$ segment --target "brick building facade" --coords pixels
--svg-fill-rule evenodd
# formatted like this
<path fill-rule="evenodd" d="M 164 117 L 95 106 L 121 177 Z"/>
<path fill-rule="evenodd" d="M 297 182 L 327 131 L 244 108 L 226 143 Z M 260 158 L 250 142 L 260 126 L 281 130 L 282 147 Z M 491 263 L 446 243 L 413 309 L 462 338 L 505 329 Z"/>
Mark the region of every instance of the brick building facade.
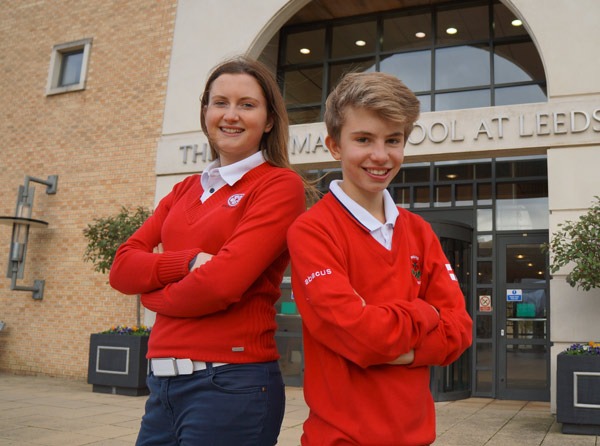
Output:
<path fill-rule="evenodd" d="M 176 0 L 155 1 L 135 0 L 125 1 L 7 1 L 0 4 L 0 158 L 0 216 L 14 215 L 18 187 L 23 184 L 25 175 L 44 179 L 51 175 L 59 175 L 56 195 L 45 195 L 45 186 L 37 184 L 32 217 L 49 222 L 48 228 L 31 229 L 24 276 L 19 282 L 28 285 L 36 279 L 46 280 L 43 301 L 32 300 L 32 293 L 12 291 L 6 275 L 11 226 L 0 226 L 0 271 L 0 319 L 6 323 L 0 334 L 0 370 L 18 373 L 84 378 L 87 372 L 87 358 L 90 333 L 101 331 L 115 324 L 136 324 L 135 297 L 118 294 L 107 285 L 107 275 L 93 272 L 93 264 L 82 262 L 86 244 L 82 230 L 95 219 L 116 214 L 122 207 L 153 206 L 155 194 L 155 151 L 161 131 L 176 8 Z M 47 96 L 46 89 L 52 50 L 55 45 L 91 38 L 91 45 L 85 90 Z"/>

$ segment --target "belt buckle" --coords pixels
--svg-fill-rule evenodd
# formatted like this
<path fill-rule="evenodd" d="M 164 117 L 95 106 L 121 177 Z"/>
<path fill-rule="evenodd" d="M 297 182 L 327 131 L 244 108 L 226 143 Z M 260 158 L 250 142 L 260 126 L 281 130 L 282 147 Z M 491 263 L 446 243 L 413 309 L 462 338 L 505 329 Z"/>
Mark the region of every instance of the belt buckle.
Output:
<path fill-rule="evenodd" d="M 155 376 L 163 377 L 176 376 L 179 374 L 177 363 L 177 360 L 174 358 L 151 358 L 152 371 Z"/>
<path fill-rule="evenodd" d="M 195 370 L 194 363 L 191 359 L 178 359 L 176 360 L 176 364 L 177 370 L 179 375 L 189 375 L 193 374 Z"/>

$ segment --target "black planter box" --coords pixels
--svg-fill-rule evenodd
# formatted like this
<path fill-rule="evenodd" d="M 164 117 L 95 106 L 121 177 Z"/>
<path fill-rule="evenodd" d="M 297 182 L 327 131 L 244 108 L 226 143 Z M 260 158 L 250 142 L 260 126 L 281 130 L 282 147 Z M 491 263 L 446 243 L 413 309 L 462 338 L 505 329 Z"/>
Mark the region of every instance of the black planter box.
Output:
<path fill-rule="evenodd" d="M 569 355 L 561 352 L 557 357 L 557 421 L 562 423 L 562 433 L 569 434 L 600 435 L 600 355 Z"/>
<path fill-rule="evenodd" d="M 89 361 L 88 370 L 88 383 L 93 385 L 93 392 L 117 394 L 132 396 L 148 395 L 149 391 L 146 385 L 146 380 L 148 372 L 148 362 L 146 358 L 149 336 L 120 335 L 116 334 L 91 334 L 90 339 Z"/>

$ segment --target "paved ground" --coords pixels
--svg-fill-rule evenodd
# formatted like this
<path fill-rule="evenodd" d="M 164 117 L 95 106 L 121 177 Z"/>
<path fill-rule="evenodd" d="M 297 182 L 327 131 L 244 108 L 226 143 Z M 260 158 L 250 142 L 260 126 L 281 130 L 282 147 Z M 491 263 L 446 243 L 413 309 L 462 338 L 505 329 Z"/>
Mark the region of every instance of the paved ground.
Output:
<path fill-rule="evenodd" d="M 132 397 L 94 393 L 86 382 L 44 377 L 26 377 L 0 373 L 0 446 L 77 446 L 82 445 L 105 446 L 130 446 L 134 444 L 146 397 Z M 600 437 L 590 436 L 562 435 L 547 403 L 512 401 L 472 398 L 463 401 L 436 403 L 438 419 L 438 438 L 433 446 L 600 446 Z M 279 446 L 298 446 L 302 423 L 308 411 L 303 399 L 301 388 L 288 387 L 286 413 L 279 441 Z"/>

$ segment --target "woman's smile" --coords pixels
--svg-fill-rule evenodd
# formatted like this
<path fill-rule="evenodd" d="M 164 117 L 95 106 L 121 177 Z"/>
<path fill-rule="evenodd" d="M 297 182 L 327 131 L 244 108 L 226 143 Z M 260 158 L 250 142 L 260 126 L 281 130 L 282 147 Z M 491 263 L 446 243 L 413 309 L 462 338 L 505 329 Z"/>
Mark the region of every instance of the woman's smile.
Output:
<path fill-rule="evenodd" d="M 218 153 L 222 166 L 228 165 L 244 159 L 260 150 L 260 144 L 264 134 L 270 131 L 272 127 L 272 120 L 268 115 L 266 100 L 259 84 L 254 77 L 246 74 L 223 74 L 214 81 L 210 90 L 208 104 L 203 111 L 205 118 L 208 136 Z"/>

